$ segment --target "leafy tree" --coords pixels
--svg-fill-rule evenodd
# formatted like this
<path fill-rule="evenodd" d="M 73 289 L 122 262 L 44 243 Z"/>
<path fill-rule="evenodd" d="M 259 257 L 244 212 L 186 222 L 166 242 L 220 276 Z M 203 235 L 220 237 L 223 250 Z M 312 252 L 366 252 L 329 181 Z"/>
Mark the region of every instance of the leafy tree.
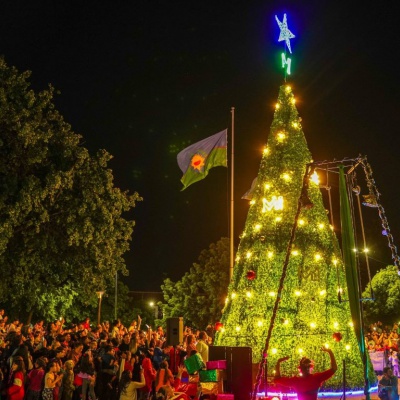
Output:
<path fill-rule="evenodd" d="M 198 259 L 198 263 L 194 263 L 188 272 L 185 273 L 181 280 L 174 283 L 171 279 L 167 278 L 161 287 L 164 299 L 164 303 L 160 302 L 159 305 L 162 309 L 163 313 L 163 321 L 158 321 L 164 324 L 167 317 L 183 317 L 185 325 L 200 329 L 205 329 L 209 324 L 213 324 L 220 319 L 222 310 L 226 296 L 229 279 L 228 271 L 229 267 L 229 240 L 226 238 L 222 238 L 216 243 L 212 243 L 208 249 L 202 250 Z"/>
<path fill-rule="evenodd" d="M 117 272 L 128 274 L 123 256 L 128 249 L 134 225 L 130 212 L 140 198 L 137 193 L 131 195 L 114 186 L 112 171 L 106 166 L 111 157 L 104 149 L 93 156 L 81 144 L 81 136 L 74 133 L 53 105 L 54 90 L 51 86 L 38 94 L 29 88 L 29 72 L 20 73 L 13 67 L 7 66 L 4 60 L 0 59 L 0 274 L 0 302 L 7 303 L 8 309 L 20 314 L 24 312 L 46 318 L 55 318 L 61 315 L 71 318 L 82 314 L 82 310 L 98 305 L 95 291 L 107 289 Z"/>
<path fill-rule="evenodd" d="M 366 324 L 371 324 L 380 321 L 386 324 L 390 325 L 399 320 L 400 299 L 400 280 L 397 271 L 397 267 L 391 265 L 378 271 L 367 285 L 362 295 L 363 299 L 363 306 L 365 321 Z M 371 294 L 373 294 L 373 298 L 372 300 Z M 371 292 L 371 285 L 373 290 Z"/>
<path fill-rule="evenodd" d="M 120 280 L 118 280 L 117 307 L 117 318 L 120 319 L 124 326 L 129 327 L 132 321 L 137 319 L 138 315 L 140 315 L 142 322 L 142 328 L 146 329 L 146 324 L 150 326 L 154 326 L 154 308 L 151 308 L 146 300 L 137 300 L 129 296 L 129 288 Z M 111 322 L 115 320 L 115 285 L 106 292 L 103 296 L 101 314 L 101 320 L 103 321 L 107 320 Z M 96 322 L 97 320 L 97 309 L 96 311 Z"/>

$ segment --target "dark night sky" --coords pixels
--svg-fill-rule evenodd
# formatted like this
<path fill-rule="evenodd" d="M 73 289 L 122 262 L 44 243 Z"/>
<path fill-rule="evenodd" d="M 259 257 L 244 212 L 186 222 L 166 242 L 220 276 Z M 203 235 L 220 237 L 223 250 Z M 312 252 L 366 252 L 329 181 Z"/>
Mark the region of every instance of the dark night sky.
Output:
<path fill-rule="evenodd" d="M 110 165 L 114 172 L 116 186 L 132 192 L 137 191 L 144 199 L 133 212 L 136 225 L 130 251 L 126 258 L 130 276 L 127 282 L 132 290 L 158 290 L 165 275 L 177 280 L 196 261 L 200 251 L 222 236 L 228 236 L 229 197 L 227 193 L 227 169 L 215 168 L 207 178 L 181 192 L 181 173 L 176 162 L 176 152 L 186 146 L 230 126 L 230 107 L 235 106 L 236 236 L 243 230 L 248 204 L 239 198 L 249 187 L 257 172 L 273 115 L 273 109 L 283 77 L 278 65 L 282 45 L 277 42 L 279 31 L 273 15 L 287 13 L 289 29 L 297 36 L 291 43 L 293 51 L 292 82 L 304 131 L 314 160 L 328 160 L 367 155 L 374 175 L 396 244 L 400 234 L 398 206 L 400 198 L 398 161 L 400 100 L 398 12 L 394 2 L 363 2 L 361 8 L 348 1 L 201 1 L 48 1 L 15 1 L 0 1 L 0 51 L 8 64 L 16 66 L 20 71 L 32 70 L 32 87 L 39 91 L 51 83 L 62 93 L 55 99 L 57 107 L 76 132 L 84 135 L 84 144 L 92 152 L 104 147 L 115 157 Z M 376 211 L 368 210 L 365 217 L 373 219 L 369 241 L 376 259 L 375 269 L 390 263 L 390 252 L 381 233 Z"/>

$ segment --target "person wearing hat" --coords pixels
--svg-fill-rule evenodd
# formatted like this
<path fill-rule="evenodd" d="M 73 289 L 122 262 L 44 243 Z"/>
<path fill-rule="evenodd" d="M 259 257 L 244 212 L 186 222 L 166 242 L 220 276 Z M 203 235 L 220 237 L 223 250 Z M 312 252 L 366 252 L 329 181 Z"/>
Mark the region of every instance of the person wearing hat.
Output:
<path fill-rule="evenodd" d="M 330 358 L 330 369 L 322 372 L 312 373 L 312 369 L 314 368 L 314 362 L 308 358 L 304 357 L 300 360 L 299 368 L 300 372 L 300 376 L 288 377 L 282 377 L 280 371 L 280 364 L 289 359 L 289 357 L 285 357 L 278 359 L 275 369 L 276 371 L 274 382 L 281 385 L 292 388 L 297 394 L 299 400 L 317 400 L 318 392 L 323 382 L 332 377 L 337 370 L 337 362 L 331 349 L 322 346 L 321 350 L 329 354 Z"/>

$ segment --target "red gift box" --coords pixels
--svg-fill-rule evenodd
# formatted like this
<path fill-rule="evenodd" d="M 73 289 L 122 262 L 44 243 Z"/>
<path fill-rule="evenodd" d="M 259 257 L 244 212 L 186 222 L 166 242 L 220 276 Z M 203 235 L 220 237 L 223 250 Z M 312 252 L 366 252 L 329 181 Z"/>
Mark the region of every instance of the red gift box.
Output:
<path fill-rule="evenodd" d="M 216 360 L 214 361 L 210 361 L 206 362 L 206 365 L 208 370 L 217 369 L 221 369 L 226 370 L 227 368 L 227 364 L 226 360 Z"/>
<path fill-rule="evenodd" d="M 217 400 L 234 400 L 234 395 L 232 394 L 220 394 L 220 392 L 217 396 Z"/>

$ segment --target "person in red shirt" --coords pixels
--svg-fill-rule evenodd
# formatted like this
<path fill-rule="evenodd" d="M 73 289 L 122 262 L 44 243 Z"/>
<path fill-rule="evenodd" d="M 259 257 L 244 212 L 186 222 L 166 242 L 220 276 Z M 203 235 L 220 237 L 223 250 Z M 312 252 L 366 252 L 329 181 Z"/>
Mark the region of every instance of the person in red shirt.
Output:
<path fill-rule="evenodd" d="M 13 360 L 11 369 L 11 373 L 9 379 L 9 384 L 7 388 L 7 399 L 12 400 L 23 400 L 25 393 L 24 389 L 25 373 L 25 368 L 23 359 L 20 355 L 13 358 Z"/>
<path fill-rule="evenodd" d="M 278 359 L 275 370 L 276 370 L 276 375 L 274 381 L 277 384 L 292 388 L 297 394 L 299 400 L 317 400 L 318 392 L 323 382 L 332 377 L 337 370 L 337 364 L 333 353 L 331 349 L 322 346 L 321 350 L 329 354 L 331 364 L 330 369 L 322 372 L 312 373 L 311 371 L 314 366 L 313 361 L 305 357 L 301 358 L 299 367 L 301 374 L 300 376 L 288 377 L 282 377 L 280 371 L 280 363 L 289 359 L 289 357 L 285 357 Z"/>

